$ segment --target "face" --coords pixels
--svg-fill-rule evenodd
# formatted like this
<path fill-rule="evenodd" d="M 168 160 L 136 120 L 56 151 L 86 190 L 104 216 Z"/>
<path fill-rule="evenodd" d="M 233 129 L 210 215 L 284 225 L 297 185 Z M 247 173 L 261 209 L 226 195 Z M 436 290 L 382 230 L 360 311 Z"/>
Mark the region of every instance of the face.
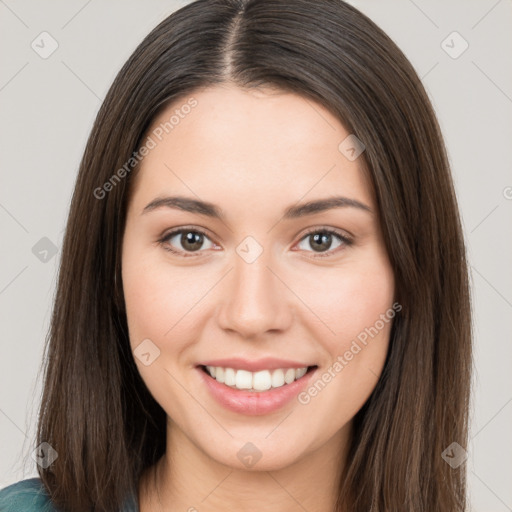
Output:
<path fill-rule="evenodd" d="M 209 459 L 235 468 L 249 467 L 245 455 L 261 457 L 255 468 L 265 470 L 283 468 L 308 456 L 346 430 L 375 387 L 385 361 L 393 315 L 394 278 L 381 235 L 375 202 L 360 159 L 343 141 L 349 134 L 335 116 L 320 105 L 295 94 L 263 89 L 248 92 L 229 86 L 219 86 L 197 92 L 167 108 L 153 123 L 146 140 L 148 149 L 132 186 L 123 241 L 122 272 L 130 339 L 138 369 L 150 392 L 168 415 L 170 428 L 183 435 Z M 320 201 L 342 197 L 328 206 Z"/>

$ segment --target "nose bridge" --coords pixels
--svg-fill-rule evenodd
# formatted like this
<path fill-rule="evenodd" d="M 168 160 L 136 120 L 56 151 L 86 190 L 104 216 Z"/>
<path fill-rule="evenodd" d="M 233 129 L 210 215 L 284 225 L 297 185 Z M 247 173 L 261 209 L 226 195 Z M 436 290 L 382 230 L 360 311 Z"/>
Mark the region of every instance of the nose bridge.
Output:
<path fill-rule="evenodd" d="M 245 337 L 257 336 L 269 330 L 284 329 L 289 313 L 285 292 L 286 288 L 270 269 L 273 267 L 272 256 L 272 251 L 264 250 L 262 246 L 258 246 L 250 239 L 242 242 L 237 248 L 236 254 L 233 254 L 233 269 L 227 291 L 229 295 L 223 303 L 220 319 L 223 328 L 237 331 Z"/>

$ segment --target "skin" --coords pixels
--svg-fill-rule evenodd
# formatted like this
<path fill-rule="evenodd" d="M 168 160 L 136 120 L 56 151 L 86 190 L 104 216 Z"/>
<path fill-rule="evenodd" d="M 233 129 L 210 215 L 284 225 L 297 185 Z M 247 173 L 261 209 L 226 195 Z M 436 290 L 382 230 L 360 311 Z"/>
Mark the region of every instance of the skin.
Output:
<path fill-rule="evenodd" d="M 381 235 L 373 194 L 360 160 L 349 161 L 337 147 L 349 134 L 337 118 L 322 106 L 300 96 L 268 88 L 245 91 L 229 84 L 199 91 L 168 107 L 152 124 L 154 129 L 192 96 L 199 102 L 144 158 L 132 186 L 123 241 L 122 272 L 131 346 L 133 350 L 146 338 L 159 348 L 160 354 L 148 367 L 134 357 L 143 380 L 168 417 L 166 454 L 142 475 L 139 487 L 140 512 L 237 510 L 296 511 L 300 505 L 310 512 L 331 511 L 334 506 L 341 469 L 345 463 L 353 419 L 375 387 L 387 356 L 390 320 L 307 405 L 295 399 L 275 413 L 251 417 L 227 410 L 212 399 L 195 367 L 200 361 L 236 356 L 252 359 L 271 356 L 317 364 L 319 378 L 349 349 L 354 339 L 393 306 L 394 278 Z M 340 194 L 368 205 L 372 212 L 350 207 L 336 208 L 291 220 L 281 219 L 287 206 Z M 214 203 L 223 210 L 225 221 L 164 206 L 142 214 L 144 207 L 156 197 L 181 195 Z M 170 230 L 182 227 L 206 230 L 208 236 L 187 252 L 180 235 L 174 235 L 162 244 L 157 241 Z M 334 235 L 322 253 L 306 233 L 309 228 L 333 229 L 353 238 L 349 247 Z M 249 235 L 263 247 L 263 253 L 251 264 L 238 255 L 235 248 Z M 249 441 L 263 454 L 255 465 L 247 469 L 236 454 Z M 165 250 L 166 245 L 193 256 L 185 257 Z"/>

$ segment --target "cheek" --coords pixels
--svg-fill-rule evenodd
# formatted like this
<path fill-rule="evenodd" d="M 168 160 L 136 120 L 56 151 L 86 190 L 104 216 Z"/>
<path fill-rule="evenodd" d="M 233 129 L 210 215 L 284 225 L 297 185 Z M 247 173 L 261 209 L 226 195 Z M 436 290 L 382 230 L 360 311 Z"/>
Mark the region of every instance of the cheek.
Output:
<path fill-rule="evenodd" d="M 199 327 L 197 316 L 201 309 L 198 301 L 204 293 L 195 287 L 187 271 L 170 271 L 169 266 L 162 263 L 158 257 L 131 253 L 123 261 L 123 283 L 130 343 L 140 375 L 156 401 L 167 411 L 172 410 L 175 416 L 186 415 L 187 400 L 180 394 L 181 387 L 174 384 L 174 376 L 179 374 L 181 366 L 188 363 L 185 357 L 187 348 L 199 337 L 196 331 Z M 137 354 L 150 353 L 151 360 L 149 365 L 144 364 Z"/>
<path fill-rule="evenodd" d="M 396 311 L 393 306 L 394 288 L 394 277 L 386 256 L 376 251 L 367 258 L 354 261 L 332 271 L 332 278 L 328 280 L 322 279 L 321 288 L 317 286 L 316 291 L 309 294 L 311 308 L 329 328 L 329 333 L 323 324 L 315 327 L 316 337 L 328 353 L 329 360 L 299 400 L 312 414 L 313 418 L 323 418 L 329 413 L 334 421 L 330 424 L 334 429 L 347 422 L 357 413 L 374 390 L 385 362 L 389 344 L 389 336 Z M 315 276 L 309 275 L 309 285 L 313 285 Z"/>
<path fill-rule="evenodd" d="M 133 349 L 145 339 L 151 339 L 160 349 L 166 332 L 172 327 L 173 302 L 182 295 L 182 290 L 177 290 L 177 282 L 171 288 L 166 280 L 166 273 L 155 257 L 161 249 L 141 242 L 144 238 L 144 233 L 140 233 L 135 229 L 126 231 L 123 243 L 122 264 L 122 272 L 123 286 L 130 340 Z"/>
<path fill-rule="evenodd" d="M 175 335 L 180 331 L 190 329 L 190 320 L 193 315 L 187 315 L 187 311 L 191 309 L 197 302 L 201 295 L 193 285 L 193 281 L 183 273 L 170 271 L 168 266 L 162 265 L 158 261 L 142 258 L 137 261 L 127 259 L 123 266 L 123 283 L 130 337 L 132 344 L 137 344 L 141 339 L 149 338 L 162 348 L 171 338 L 179 341 L 180 337 Z M 173 347 L 180 348 L 173 341 Z"/>
<path fill-rule="evenodd" d="M 329 352 L 342 350 L 346 344 L 380 319 L 380 315 L 384 314 L 392 307 L 394 294 L 394 280 L 392 271 L 386 257 L 376 251 L 363 259 L 356 261 L 349 261 L 338 267 L 329 269 L 318 267 L 304 273 L 300 281 L 301 285 L 300 289 L 305 301 L 318 320 L 320 318 L 323 331 L 321 339 L 325 339 L 329 344 Z"/>

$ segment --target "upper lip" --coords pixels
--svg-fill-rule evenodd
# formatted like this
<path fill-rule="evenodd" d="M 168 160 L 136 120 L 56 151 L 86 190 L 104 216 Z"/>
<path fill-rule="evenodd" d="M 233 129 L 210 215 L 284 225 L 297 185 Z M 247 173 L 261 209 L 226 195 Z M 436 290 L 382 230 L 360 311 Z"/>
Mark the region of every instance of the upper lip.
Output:
<path fill-rule="evenodd" d="M 198 364 L 198 366 L 206 366 L 230 368 L 238 370 L 245 370 L 253 372 L 283 368 L 306 368 L 313 365 L 297 361 L 288 360 L 270 357 L 267 357 L 256 360 L 249 360 L 241 358 L 228 358 L 205 361 Z"/>

